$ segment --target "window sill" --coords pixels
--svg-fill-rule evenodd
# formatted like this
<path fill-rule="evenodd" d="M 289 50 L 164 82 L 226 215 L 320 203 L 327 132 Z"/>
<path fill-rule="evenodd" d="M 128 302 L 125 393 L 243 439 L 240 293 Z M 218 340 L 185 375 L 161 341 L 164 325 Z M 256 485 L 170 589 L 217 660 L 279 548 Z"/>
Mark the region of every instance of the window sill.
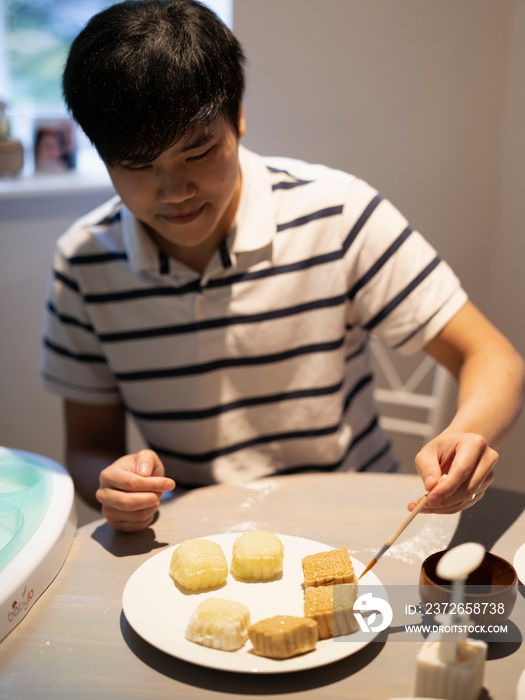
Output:
<path fill-rule="evenodd" d="M 98 190 L 114 191 L 106 168 L 94 150 L 90 148 L 82 148 L 78 151 L 76 169 L 58 173 L 35 172 L 33 159 L 31 154 L 25 153 L 25 168 L 16 176 L 0 176 L 0 200 L 34 197 L 45 195 L 77 194 L 88 193 Z"/>
<path fill-rule="evenodd" d="M 57 174 L 33 173 L 26 174 L 22 172 L 19 176 L 0 178 L 0 199 L 10 199 L 44 195 L 90 192 L 99 189 L 112 189 L 111 181 L 105 169 L 82 171 L 78 170 Z"/>

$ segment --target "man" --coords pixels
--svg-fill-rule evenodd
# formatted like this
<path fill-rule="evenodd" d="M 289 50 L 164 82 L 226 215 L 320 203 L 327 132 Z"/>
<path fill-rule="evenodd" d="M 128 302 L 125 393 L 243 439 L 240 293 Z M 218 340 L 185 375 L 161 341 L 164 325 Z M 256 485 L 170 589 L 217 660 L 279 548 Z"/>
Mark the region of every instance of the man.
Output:
<path fill-rule="evenodd" d="M 65 398 L 68 467 L 80 494 L 92 505 L 98 502 L 112 527 L 138 531 L 152 522 L 163 492 L 179 485 L 239 482 L 274 474 L 316 470 L 396 470 L 395 458 L 377 420 L 367 338 L 372 331 L 405 354 L 423 348 L 459 379 L 459 407 L 449 427 L 422 449 L 415 462 L 427 490 L 433 490 L 426 510 L 447 513 L 466 508 L 479 500 L 492 481 L 498 448 L 522 406 L 523 363 L 509 342 L 472 306 L 451 270 L 391 204 L 363 181 L 341 172 L 286 159 L 263 159 L 238 145 L 246 129 L 242 110 L 244 56 L 236 39 L 211 11 L 192 0 L 132 0 L 109 8 L 93 18 L 72 45 L 63 79 L 65 102 L 104 160 L 119 197 L 80 220 L 59 240 L 48 308 L 43 367 L 44 383 Z M 125 412 L 133 415 L 151 449 L 126 455 Z"/>

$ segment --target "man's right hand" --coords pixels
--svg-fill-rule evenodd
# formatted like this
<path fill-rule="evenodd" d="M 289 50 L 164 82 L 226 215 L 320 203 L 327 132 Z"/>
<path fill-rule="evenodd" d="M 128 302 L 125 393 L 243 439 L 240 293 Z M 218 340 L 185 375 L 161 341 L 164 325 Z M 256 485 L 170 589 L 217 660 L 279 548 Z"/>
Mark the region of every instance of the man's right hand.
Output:
<path fill-rule="evenodd" d="M 102 512 L 111 527 L 121 531 L 130 532 L 142 530 L 151 523 L 159 507 L 163 493 L 175 489 L 175 483 L 173 479 L 165 477 L 164 466 L 156 453 L 150 450 L 142 450 L 136 453 L 122 456 L 100 472 L 100 484 L 96 494 L 96 499 L 102 506 Z"/>

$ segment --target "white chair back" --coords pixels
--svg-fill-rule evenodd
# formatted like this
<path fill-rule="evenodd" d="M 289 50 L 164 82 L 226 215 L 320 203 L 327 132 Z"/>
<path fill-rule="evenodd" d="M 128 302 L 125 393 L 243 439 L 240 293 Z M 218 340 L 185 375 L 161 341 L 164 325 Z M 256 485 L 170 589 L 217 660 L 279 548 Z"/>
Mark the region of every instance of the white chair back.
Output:
<path fill-rule="evenodd" d="M 371 347 L 376 366 L 376 380 L 375 397 L 380 413 L 380 424 L 390 434 L 405 435 L 420 438 L 423 444 L 439 433 L 450 420 L 450 400 L 455 383 L 450 373 L 426 354 L 414 369 L 413 359 L 408 371 L 400 366 L 393 353 L 376 337 L 371 337 Z"/>

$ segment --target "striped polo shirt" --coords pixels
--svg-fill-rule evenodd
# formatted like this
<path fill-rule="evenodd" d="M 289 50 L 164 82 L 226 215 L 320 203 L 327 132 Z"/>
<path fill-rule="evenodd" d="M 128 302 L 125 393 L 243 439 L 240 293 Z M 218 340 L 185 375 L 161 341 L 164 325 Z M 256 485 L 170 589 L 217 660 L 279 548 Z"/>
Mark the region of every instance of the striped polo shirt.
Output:
<path fill-rule="evenodd" d="M 46 387 L 73 401 L 97 405 L 123 402 L 149 445 L 163 460 L 167 473 L 181 484 L 241 483 L 259 477 L 302 470 L 393 470 L 396 463 L 387 438 L 378 423 L 368 338 L 373 332 L 403 353 L 415 352 L 436 335 L 466 301 L 466 295 L 450 268 L 387 200 L 363 181 L 346 173 L 290 159 L 262 158 L 240 146 L 239 155 L 244 184 L 233 228 L 201 275 L 160 252 L 142 226 L 117 197 L 78 221 L 58 240 L 47 305 L 41 373 Z"/>

